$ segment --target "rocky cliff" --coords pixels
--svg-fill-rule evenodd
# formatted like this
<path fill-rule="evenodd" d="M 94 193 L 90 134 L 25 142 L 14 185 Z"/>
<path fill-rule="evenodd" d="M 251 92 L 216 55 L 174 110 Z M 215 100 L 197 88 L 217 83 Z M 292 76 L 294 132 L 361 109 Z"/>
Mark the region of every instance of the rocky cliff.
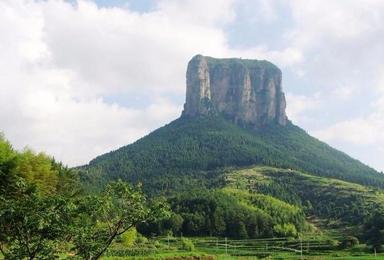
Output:
<path fill-rule="evenodd" d="M 244 124 L 258 127 L 270 123 L 276 123 L 284 126 L 288 120 L 285 111 L 286 103 L 284 94 L 282 91 L 281 81 L 282 75 L 280 69 L 271 63 L 266 61 L 252 60 L 232 58 L 228 59 L 218 59 L 200 55 L 196 55 L 188 64 L 187 73 L 187 85 L 186 102 L 184 106 L 183 116 L 190 116 L 205 115 L 213 113 L 219 113 L 239 124 Z"/>

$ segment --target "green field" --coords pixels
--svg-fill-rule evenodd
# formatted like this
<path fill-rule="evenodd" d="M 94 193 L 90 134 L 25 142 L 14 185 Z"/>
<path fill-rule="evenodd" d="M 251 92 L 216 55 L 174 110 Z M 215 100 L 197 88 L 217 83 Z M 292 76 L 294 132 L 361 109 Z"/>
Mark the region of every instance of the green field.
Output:
<path fill-rule="evenodd" d="M 222 238 L 190 238 L 194 245 L 194 249 L 191 251 L 183 249 L 182 238 L 165 238 L 156 238 L 151 242 L 152 246 L 147 248 L 127 248 L 116 246 L 108 252 L 104 259 L 194 259 L 198 258 L 201 259 L 384 259 L 384 254 L 375 254 L 367 249 L 365 245 L 359 245 L 352 248 L 343 250 L 338 249 L 337 240 L 328 238 L 329 239 L 296 239 L 288 238 L 266 239 L 233 240 Z"/>

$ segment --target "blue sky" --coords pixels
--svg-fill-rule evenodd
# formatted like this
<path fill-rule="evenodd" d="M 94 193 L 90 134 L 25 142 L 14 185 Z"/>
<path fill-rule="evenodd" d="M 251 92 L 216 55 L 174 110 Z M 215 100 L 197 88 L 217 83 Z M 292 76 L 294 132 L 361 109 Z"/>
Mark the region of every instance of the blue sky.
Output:
<path fill-rule="evenodd" d="M 146 12 L 150 11 L 156 7 L 155 1 L 153 0 L 96 0 L 95 2 L 98 6 L 103 7 L 124 7 L 139 12 Z"/>
<path fill-rule="evenodd" d="M 17 0 L 0 2 L 0 31 L 3 40 L 0 46 L 0 68 L 8 73 L 0 74 L 0 87 L 2 91 L 0 117 L 3 132 L 19 149 L 27 145 L 36 150 L 43 150 L 72 166 L 86 163 L 96 156 L 134 141 L 180 115 L 185 96 L 185 71 L 188 60 L 197 53 L 218 57 L 238 57 L 270 60 L 283 70 L 283 86 L 288 102 L 287 112 L 291 120 L 311 134 L 379 170 L 384 170 L 382 155 L 384 151 L 384 42 L 384 2 L 379 0 L 355 0 L 343 1 L 321 0 L 210 0 L 114 0 L 28 1 Z"/>

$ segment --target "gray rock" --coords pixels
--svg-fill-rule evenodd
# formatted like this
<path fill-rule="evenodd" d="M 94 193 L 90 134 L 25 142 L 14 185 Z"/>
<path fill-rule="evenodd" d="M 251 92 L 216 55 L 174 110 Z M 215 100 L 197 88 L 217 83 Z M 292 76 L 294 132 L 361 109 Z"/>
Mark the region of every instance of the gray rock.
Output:
<path fill-rule="evenodd" d="M 186 102 L 184 106 L 183 116 L 188 116 L 192 117 L 200 115 L 205 115 L 219 113 L 239 124 L 250 125 L 256 127 L 271 123 L 276 123 L 282 125 L 287 124 L 287 117 L 285 111 L 286 105 L 285 96 L 282 90 L 281 82 L 282 76 L 281 70 L 268 61 L 264 61 L 233 58 L 227 59 L 217 59 L 196 54 L 188 64 L 187 73 L 187 85 Z"/>

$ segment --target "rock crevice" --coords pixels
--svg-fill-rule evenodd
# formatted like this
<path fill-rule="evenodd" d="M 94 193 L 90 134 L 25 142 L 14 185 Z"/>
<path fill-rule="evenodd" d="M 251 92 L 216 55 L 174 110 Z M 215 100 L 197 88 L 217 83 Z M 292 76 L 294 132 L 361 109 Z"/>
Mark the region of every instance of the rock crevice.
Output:
<path fill-rule="evenodd" d="M 268 61 L 251 60 L 234 58 L 228 59 L 217 59 L 200 55 L 196 55 L 188 64 L 187 73 L 187 87 L 186 102 L 184 106 L 183 116 L 191 116 L 206 115 L 214 113 L 219 113 L 239 124 L 245 124 L 257 127 L 272 123 L 283 125 L 287 124 L 287 117 L 285 111 L 286 105 L 285 96 L 282 90 L 281 82 L 282 76 L 280 69 Z"/>

